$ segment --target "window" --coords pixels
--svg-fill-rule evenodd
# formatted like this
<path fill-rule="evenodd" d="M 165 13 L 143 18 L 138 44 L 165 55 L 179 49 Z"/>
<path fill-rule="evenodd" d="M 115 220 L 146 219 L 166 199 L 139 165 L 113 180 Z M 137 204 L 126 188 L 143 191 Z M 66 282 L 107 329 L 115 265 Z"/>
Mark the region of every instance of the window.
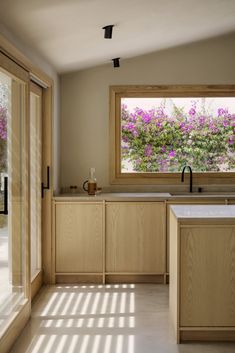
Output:
<path fill-rule="evenodd" d="M 184 165 L 190 165 L 196 177 L 196 182 L 212 183 L 218 176 L 224 178 L 234 178 L 235 174 L 235 86 L 164 86 L 158 87 L 154 86 L 148 87 L 129 86 L 125 87 L 111 87 L 110 93 L 111 97 L 110 131 L 111 143 L 111 183 L 176 183 L 179 179 L 179 175 Z"/>
<path fill-rule="evenodd" d="M 31 262 L 31 283 L 42 270 L 41 237 L 41 225 L 42 221 L 41 216 L 41 197 L 42 167 L 41 169 L 42 163 L 42 88 L 32 82 L 30 84 L 30 123 L 29 127 L 30 131 L 30 137 L 29 141 L 30 147 L 30 228 Z"/>

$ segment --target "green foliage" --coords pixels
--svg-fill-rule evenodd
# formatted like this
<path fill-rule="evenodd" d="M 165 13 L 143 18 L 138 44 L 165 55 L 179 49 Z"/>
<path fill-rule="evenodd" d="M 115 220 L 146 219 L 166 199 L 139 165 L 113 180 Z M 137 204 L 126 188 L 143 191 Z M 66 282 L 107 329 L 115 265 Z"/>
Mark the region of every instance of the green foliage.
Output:
<path fill-rule="evenodd" d="M 167 115 L 161 106 L 147 111 L 139 108 L 135 108 L 133 113 L 129 112 L 126 105 L 122 105 L 121 127 L 122 129 L 122 159 L 123 169 L 127 162 L 132 165 L 132 171 L 141 172 L 179 172 L 185 164 L 190 164 L 194 171 L 201 172 L 235 171 L 235 115 L 229 113 L 227 109 L 219 108 L 217 116 L 205 111 L 205 107 L 201 107 L 198 111 L 195 104 L 194 103 L 188 113 L 182 108 L 180 109 L 174 106 L 172 116 Z"/>

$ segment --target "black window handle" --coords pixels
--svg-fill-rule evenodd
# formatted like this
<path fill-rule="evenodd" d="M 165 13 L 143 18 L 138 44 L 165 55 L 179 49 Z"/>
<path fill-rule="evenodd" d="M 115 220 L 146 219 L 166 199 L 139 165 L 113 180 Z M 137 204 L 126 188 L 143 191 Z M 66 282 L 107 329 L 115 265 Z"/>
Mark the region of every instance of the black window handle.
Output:
<path fill-rule="evenodd" d="M 42 189 L 41 187 L 41 194 L 43 199 L 44 195 L 44 190 L 49 190 L 50 188 L 50 168 L 51 167 L 47 166 L 47 184 L 45 187 L 43 181 L 41 185 Z"/>
<path fill-rule="evenodd" d="M 4 177 L 4 210 L 0 210 L 0 214 L 8 215 L 8 177 Z"/>

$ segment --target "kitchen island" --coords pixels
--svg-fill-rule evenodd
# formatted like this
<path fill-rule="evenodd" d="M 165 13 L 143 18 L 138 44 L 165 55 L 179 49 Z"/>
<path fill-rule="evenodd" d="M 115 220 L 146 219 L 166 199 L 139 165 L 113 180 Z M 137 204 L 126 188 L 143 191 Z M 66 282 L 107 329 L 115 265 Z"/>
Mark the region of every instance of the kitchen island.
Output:
<path fill-rule="evenodd" d="M 229 205 L 179 205 L 171 206 L 170 215 L 170 311 L 176 338 L 178 343 L 191 340 L 226 340 L 235 340 L 235 206 Z"/>

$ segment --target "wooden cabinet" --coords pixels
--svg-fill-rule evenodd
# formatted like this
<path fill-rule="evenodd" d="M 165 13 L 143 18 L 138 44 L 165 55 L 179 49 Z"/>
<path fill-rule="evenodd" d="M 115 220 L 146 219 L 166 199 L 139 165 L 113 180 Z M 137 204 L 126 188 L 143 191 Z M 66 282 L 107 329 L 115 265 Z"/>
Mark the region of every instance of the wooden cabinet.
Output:
<path fill-rule="evenodd" d="M 226 204 L 234 203 L 234 200 L 214 199 L 185 199 L 168 202 L 160 201 L 102 201 L 75 201 L 72 197 L 68 200 L 54 201 L 54 226 L 53 257 L 52 262 L 54 269 L 53 281 L 62 282 L 66 279 L 67 283 L 86 281 L 102 282 L 125 281 L 137 281 L 162 282 L 166 280 L 169 272 L 169 233 L 170 225 L 169 220 L 170 204 Z M 92 275 L 97 276 L 95 281 Z"/>
<path fill-rule="evenodd" d="M 54 254 L 55 260 L 55 271 L 54 282 L 67 283 L 85 281 L 106 282 L 140 281 L 161 282 L 165 281 L 166 263 L 166 207 L 165 202 L 72 202 L 61 202 L 55 202 L 54 238 L 55 248 Z M 110 280 L 111 275 L 115 277 Z"/>
<path fill-rule="evenodd" d="M 219 199 L 209 200 L 203 199 L 205 200 L 199 199 L 191 198 L 190 200 L 186 201 L 185 200 L 179 201 L 174 201 L 168 202 L 167 207 L 167 223 L 166 240 L 167 246 L 166 244 L 167 252 L 166 258 L 167 256 L 166 265 L 166 272 L 169 273 L 169 265 L 170 253 L 169 244 L 170 234 L 169 236 L 170 228 L 170 206 L 173 205 L 198 205 L 196 204 L 207 205 L 209 204 L 214 205 L 222 205 L 226 204 L 226 200 L 224 199 Z"/>
<path fill-rule="evenodd" d="M 98 273 L 103 271 L 103 204 L 89 202 L 85 203 L 78 203 L 74 202 L 68 203 L 63 203 L 61 202 L 56 204 L 55 209 L 55 234 L 56 232 L 55 242 L 56 252 L 55 250 L 56 273 Z"/>
<path fill-rule="evenodd" d="M 106 273 L 122 273 L 151 274 L 165 274 L 166 249 L 166 236 L 165 232 L 166 216 L 165 202 L 106 202 Z"/>
<path fill-rule="evenodd" d="M 201 219 L 179 220 L 171 211 L 170 220 L 170 251 L 171 255 L 170 268 L 170 311 L 175 328 L 175 332 L 178 342 L 189 340 L 235 340 L 235 229 L 235 223 L 234 219 L 227 219 L 216 217 L 209 219 Z"/>
<path fill-rule="evenodd" d="M 180 265 L 181 289 L 180 302 L 182 303 L 180 312 L 181 322 L 181 326 L 207 326 L 211 327 L 218 326 L 235 326 L 235 225 L 220 225 L 214 226 L 211 224 L 201 227 L 196 225 L 194 228 L 188 227 L 181 229 L 180 250 L 181 254 Z"/>

